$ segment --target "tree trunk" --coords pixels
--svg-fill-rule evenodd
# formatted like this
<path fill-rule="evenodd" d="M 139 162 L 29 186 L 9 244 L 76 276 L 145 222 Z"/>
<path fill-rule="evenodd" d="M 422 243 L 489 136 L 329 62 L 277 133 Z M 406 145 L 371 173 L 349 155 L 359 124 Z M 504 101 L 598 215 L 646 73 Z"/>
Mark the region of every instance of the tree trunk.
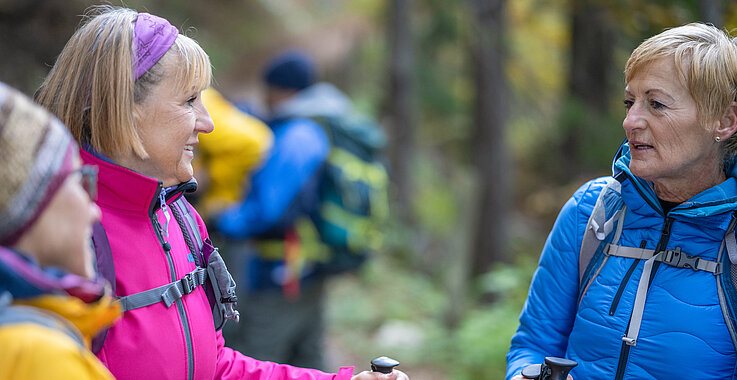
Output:
<path fill-rule="evenodd" d="M 507 232 L 509 204 L 508 189 L 510 181 L 508 173 L 510 173 L 506 149 L 505 125 L 508 111 L 507 96 L 507 86 L 504 73 L 505 43 L 504 14 L 505 0 L 471 0 L 474 26 L 472 52 L 476 92 L 474 116 L 473 145 L 474 160 L 479 182 L 478 204 L 474 235 L 471 246 L 470 273 L 474 277 L 487 272 L 494 263 L 507 260 Z"/>
<path fill-rule="evenodd" d="M 0 62 L 0 78 L 7 84 L 20 90 L 28 95 L 33 95 L 47 74 L 49 69 L 55 62 L 56 57 L 72 34 L 80 19 L 78 15 L 82 12 L 87 4 L 81 0 L 63 1 L 35 0 L 5 0 L 0 3 L 0 49 L 3 53 Z"/>
<path fill-rule="evenodd" d="M 388 2 L 388 43 L 390 47 L 389 68 L 389 95 L 386 105 L 387 113 L 386 124 L 390 137 L 389 155 L 392 179 L 396 189 L 396 200 L 398 204 L 399 217 L 406 222 L 412 222 L 412 216 L 410 196 L 412 192 L 412 175 L 410 170 L 414 149 L 415 121 L 413 107 L 413 44 L 410 25 L 411 0 L 393 0 Z"/>
<path fill-rule="evenodd" d="M 615 34 L 610 18 L 597 0 L 572 0 L 571 60 L 569 70 L 569 102 L 574 114 L 562 120 L 561 128 L 564 132 L 561 149 L 563 156 L 563 167 L 567 168 L 566 179 L 570 179 L 584 169 L 579 151 L 584 139 L 590 137 L 591 133 L 585 133 L 586 129 L 603 127 L 597 123 L 609 110 L 611 89 L 613 78 L 613 53 Z"/>
<path fill-rule="evenodd" d="M 724 26 L 723 23 L 722 0 L 700 0 L 700 17 L 702 22 L 711 23 L 716 27 L 721 29 Z"/>

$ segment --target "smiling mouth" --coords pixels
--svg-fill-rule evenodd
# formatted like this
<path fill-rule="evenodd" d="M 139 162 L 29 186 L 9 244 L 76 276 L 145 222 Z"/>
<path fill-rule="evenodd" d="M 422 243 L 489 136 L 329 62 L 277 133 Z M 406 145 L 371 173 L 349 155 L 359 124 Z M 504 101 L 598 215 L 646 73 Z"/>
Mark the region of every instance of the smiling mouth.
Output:
<path fill-rule="evenodd" d="M 193 146 L 188 146 L 188 145 L 184 147 L 184 150 L 187 151 L 193 152 L 194 148 Z"/>

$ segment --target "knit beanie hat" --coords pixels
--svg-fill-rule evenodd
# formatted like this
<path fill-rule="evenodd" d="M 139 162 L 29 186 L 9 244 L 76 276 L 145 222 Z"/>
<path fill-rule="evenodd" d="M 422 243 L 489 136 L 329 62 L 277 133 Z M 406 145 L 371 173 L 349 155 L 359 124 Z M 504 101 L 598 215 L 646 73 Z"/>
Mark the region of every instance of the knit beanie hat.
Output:
<path fill-rule="evenodd" d="M 266 84 L 286 89 L 301 90 L 311 85 L 315 82 L 315 67 L 311 58 L 304 52 L 297 50 L 289 50 L 279 54 L 270 60 L 266 65 L 263 76 Z"/>
<path fill-rule="evenodd" d="M 0 245 L 7 246 L 13 245 L 38 217 L 73 169 L 74 159 L 77 153 L 77 145 L 64 125 L 47 111 L 19 92 L 0 82 Z"/>

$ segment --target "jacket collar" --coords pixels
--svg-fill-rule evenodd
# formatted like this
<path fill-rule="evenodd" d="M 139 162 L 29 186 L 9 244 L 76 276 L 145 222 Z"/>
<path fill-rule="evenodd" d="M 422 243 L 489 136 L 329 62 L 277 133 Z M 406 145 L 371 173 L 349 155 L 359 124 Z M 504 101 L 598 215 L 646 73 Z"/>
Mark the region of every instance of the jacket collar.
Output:
<path fill-rule="evenodd" d="M 725 163 L 727 178 L 724 182 L 705 190 L 673 209 L 669 215 L 681 215 L 689 217 L 700 217 L 733 212 L 737 209 L 737 172 L 735 163 L 737 159 Z M 626 139 L 620 147 L 613 161 L 612 168 L 612 176 L 616 178 L 623 183 L 623 196 L 627 197 L 626 183 L 630 183 L 633 187 L 631 193 L 641 198 L 641 207 L 648 206 L 662 214 L 662 209 L 653 189 L 652 183 L 634 175 L 629 168 L 631 159 L 628 142 Z M 629 207 L 634 206 L 628 200 Z"/>
<path fill-rule="evenodd" d="M 80 149 L 80 155 L 84 163 L 98 166 L 97 200 L 98 204 L 107 208 L 152 214 L 160 205 L 160 197 L 163 187 L 162 182 L 154 178 L 149 177 L 101 158 L 85 149 Z M 166 189 L 165 196 L 167 203 L 173 202 L 184 193 L 194 192 L 197 188 L 197 181 L 193 177 L 190 181 L 182 183 L 172 188 Z"/>

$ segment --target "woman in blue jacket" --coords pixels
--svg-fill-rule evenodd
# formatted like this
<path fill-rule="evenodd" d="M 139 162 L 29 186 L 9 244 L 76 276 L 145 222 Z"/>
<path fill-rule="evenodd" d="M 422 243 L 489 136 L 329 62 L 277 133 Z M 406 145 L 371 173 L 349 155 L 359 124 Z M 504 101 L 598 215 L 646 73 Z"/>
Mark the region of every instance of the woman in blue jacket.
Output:
<path fill-rule="evenodd" d="M 565 204 L 545 244 L 507 359 L 507 379 L 521 379 L 520 371 L 529 364 L 542 363 L 546 356 L 564 357 L 578 362 L 568 379 L 710 379 L 735 377 L 737 360 L 732 312 L 734 289 L 729 273 L 737 252 L 728 252 L 733 245 L 737 215 L 737 102 L 737 41 L 711 25 L 690 24 L 665 31 L 643 42 L 630 56 L 625 69 L 625 118 L 622 124 L 627 138 L 613 163 L 613 176 L 587 182 Z M 599 205 L 618 211 L 596 224 Z M 592 246 L 586 242 L 593 236 L 596 243 Z"/>

